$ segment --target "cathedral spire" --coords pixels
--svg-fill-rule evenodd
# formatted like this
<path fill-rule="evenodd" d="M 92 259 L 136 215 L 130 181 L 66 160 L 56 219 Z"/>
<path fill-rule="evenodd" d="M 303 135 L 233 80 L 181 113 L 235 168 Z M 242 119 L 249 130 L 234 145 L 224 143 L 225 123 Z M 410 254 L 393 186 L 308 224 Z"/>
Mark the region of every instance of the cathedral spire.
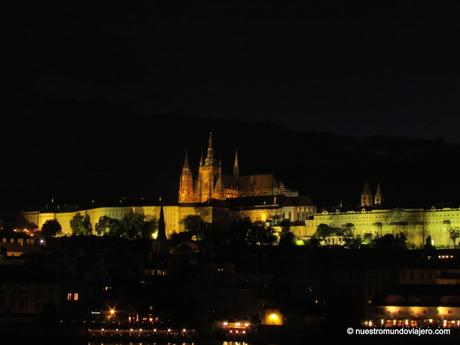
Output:
<path fill-rule="evenodd" d="M 214 161 L 214 154 L 213 143 L 212 132 L 210 132 L 209 137 L 208 145 L 207 154 L 205 161 L 206 165 L 213 165 Z"/>
<path fill-rule="evenodd" d="M 183 169 L 190 169 L 188 157 L 188 151 L 186 148 L 185 153 L 184 162 Z"/>
<path fill-rule="evenodd" d="M 374 200 L 374 204 L 377 205 L 382 205 L 383 201 L 383 195 L 382 190 L 380 184 L 378 184 Z"/>
<path fill-rule="evenodd" d="M 373 198 L 370 187 L 368 181 L 366 181 L 362 192 L 361 195 L 361 206 L 364 207 L 372 206 L 373 204 Z"/>
<path fill-rule="evenodd" d="M 234 163 L 233 172 L 235 180 L 238 180 L 239 178 L 240 171 L 239 170 L 238 151 L 237 148 L 236 150 L 235 148 L 235 154 Z"/>

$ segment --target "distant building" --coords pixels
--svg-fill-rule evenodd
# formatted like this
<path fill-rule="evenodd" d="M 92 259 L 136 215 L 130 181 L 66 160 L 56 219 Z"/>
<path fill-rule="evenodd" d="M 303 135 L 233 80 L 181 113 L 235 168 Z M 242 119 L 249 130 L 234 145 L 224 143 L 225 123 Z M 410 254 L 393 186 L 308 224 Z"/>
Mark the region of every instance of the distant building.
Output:
<path fill-rule="evenodd" d="M 200 157 L 198 172 L 195 180 L 189 164 L 187 152 L 186 154 L 179 184 L 179 203 L 202 203 L 212 199 L 221 200 L 242 197 L 267 196 L 298 196 L 298 192 L 286 189 L 283 182 L 278 183 L 273 174 L 240 175 L 240 170 L 238 156 L 238 151 L 235 152 L 235 156 L 232 175 L 224 175 L 222 172 L 222 161 L 216 157 L 213 146 L 213 142 L 212 133 L 210 133 L 206 158 Z"/>
<path fill-rule="evenodd" d="M 38 240 L 35 238 L 29 235 L 19 231 L 18 232 L 10 231 L 0 231 L 0 245 L 1 255 L 9 257 L 15 256 L 19 256 L 26 252 L 32 251 L 37 249 L 38 245 Z"/>
<path fill-rule="evenodd" d="M 368 309 L 368 318 L 364 323 L 365 326 L 374 327 L 429 327 L 456 328 L 460 327 L 460 294 L 457 286 L 449 285 L 403 285 L 391 288 L 377 298 Z"/>
<path fill-rule="evenodd" d="M 369 185 L 366 181 L 360 199 L 362 207 L 346 209 L 342 207 L 332 208 L 325 208 L 316 213 L 312 219 L 306 220 L 305 232 L 300 237 L 312 237 L 321 223 L 334 228 L 350 227 L 354 236 L 359 236 L 362 240 L 366 237 L 376 238 L 389 234 L 396 235 L 402 233 L 406 236 L 409 246 L 422 247 L 430 235 L 432 245 L 439 247 L 453 247 L 459 245 L 458 238 L 453 239 L 452 234 L 460 230 L 460 207 L 448 207 L 438 208 L 432 207 L 428 209 L 422 208 L 397 208 L 385 207 L 382 189 L 379 184 L 374 198 Z"/>

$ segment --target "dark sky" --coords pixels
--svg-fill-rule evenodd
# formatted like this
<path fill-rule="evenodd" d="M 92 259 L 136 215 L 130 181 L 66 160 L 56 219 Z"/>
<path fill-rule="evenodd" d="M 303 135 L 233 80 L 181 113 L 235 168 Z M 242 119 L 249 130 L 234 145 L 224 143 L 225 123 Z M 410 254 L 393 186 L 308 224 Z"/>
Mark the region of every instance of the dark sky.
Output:
<path fill-rule="evenodd" d="M 368 5 L 354 6 L 350 2 L 308 1 L 271 3 L 266 1 L 191 2 L 157 1 L 71 1 L 14 3 L 3 11 L 8 29 L 2 50 L 8 58 L 3 78 L 3 86 L 15 91 L 38 90 L 58 98 L 103 98 L 155 113 L 178 111 L 193 115 L 232 117 L 247 120 L 271 120 L 293 128 L 312 129 L 352 135 L 384 134 L 446 139 L 458 142 L 459 113 L 459 8 L 442 2 L 406 1 L 368 1 Z"/>

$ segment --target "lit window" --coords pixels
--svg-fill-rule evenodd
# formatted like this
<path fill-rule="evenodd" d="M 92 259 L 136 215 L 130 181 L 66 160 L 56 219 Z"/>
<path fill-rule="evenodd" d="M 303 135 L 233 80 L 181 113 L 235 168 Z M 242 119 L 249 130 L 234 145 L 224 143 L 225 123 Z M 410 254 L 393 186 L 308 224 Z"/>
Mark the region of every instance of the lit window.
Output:
<path fill-rule="evenodd" d="M 67 301 L 71 301 L 72 299 L 72 293 L 67 293 Z"/>
<path fill-rule="evenodd" d="M 78 301 L 79 295 L 78 297 L 78 293 L 74 293 L 73 295 L 73 299 L 74 301 Z"/>

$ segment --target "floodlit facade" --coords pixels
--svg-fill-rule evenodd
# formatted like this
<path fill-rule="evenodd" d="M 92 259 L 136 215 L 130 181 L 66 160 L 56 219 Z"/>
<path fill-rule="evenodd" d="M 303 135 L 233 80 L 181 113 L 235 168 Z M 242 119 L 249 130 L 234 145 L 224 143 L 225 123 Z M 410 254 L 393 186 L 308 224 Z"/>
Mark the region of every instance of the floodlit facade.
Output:
<path fill-rule="evenodd" d="M 294 197 L 298 196 L 298 192 L 286 189 L 283 182 L 277 182 L 273 174 L 240 175 L 240 170 L 237 151 L 235 155 L 232 175 L 224 175 L 222 172 L 222 161 L 216 157 L 214 150 L 212 133 L 210 133 L 206 157 L 200 157 L 198 172 L 195 180 L 189 164 L 187 152 L 185 155 L 184 163 L 179 181 L 179 203 L 189 203 L 206 202 L 210 200 L 223 200 L 242 197 L 269 196 L 290 196 Z"/>

